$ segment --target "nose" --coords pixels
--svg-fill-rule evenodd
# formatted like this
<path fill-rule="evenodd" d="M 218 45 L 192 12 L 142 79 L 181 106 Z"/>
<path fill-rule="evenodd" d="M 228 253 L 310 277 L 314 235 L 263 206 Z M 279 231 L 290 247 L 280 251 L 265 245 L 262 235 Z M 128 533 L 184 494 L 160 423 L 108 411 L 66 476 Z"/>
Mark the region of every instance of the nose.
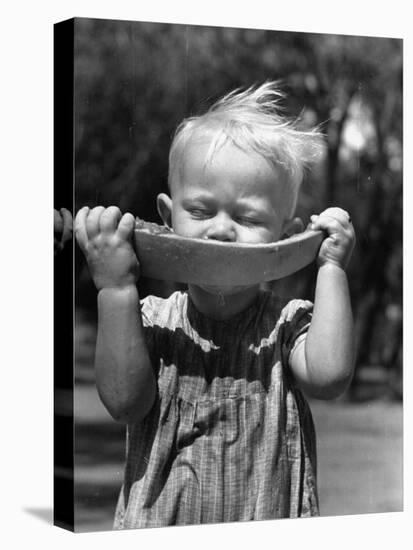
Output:
<path fill-rule="evenodd" d="M 236 239 L 236 234 L 234 224 L 232 219 L 228 215 L 224 214 L 219 214 L 212 220 L 206 234 L 206 238 L 227 242 L 234 242 Z"/>

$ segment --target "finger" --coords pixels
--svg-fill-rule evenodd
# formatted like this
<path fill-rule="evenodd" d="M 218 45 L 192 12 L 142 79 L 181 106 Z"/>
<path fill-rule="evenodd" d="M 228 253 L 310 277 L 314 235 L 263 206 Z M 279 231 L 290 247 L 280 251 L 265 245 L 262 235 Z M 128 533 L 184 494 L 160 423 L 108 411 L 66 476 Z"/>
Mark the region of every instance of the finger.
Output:
<path fill-rule="evenodd" d="M 132 235 L 135 227 L 136 221 L 134 216 L 130 213 L 125 213 L 122 217 L 118 225 L 117 233 L 124 239 L 129 239 Z"/>
<path fill-rule="evenodd" d="M 103 206 L 99 206 L 93 208 L 89 213 L 86 219 L 86 228 L 88 239 L 92 239 L 98 235 L 100 231 L 99 219 L 105 209 Z"/>
<path fill-rule="evenodd" d="M 316 217 L 316 219 L 312 221 L 312 229 L 320 229 L 325 231 L 329 233 L 330 235 L 334 233 L 339 233 L 344 231 L 344 227 L 336 218 L 326 215 L 322 214 L 322 215 Z"/>
<path fill-rule="evenodd" d="M 102 233 L 113 233 L 117 230 L 118 223 L 122 216 L 121 212 L 117 206 L 111 206 L 106 209 L 101 215 L 99 221 L 100 229 Z"/>
<path fill-rule="evenodd" d="M 74 227 L 76 239 L 78 243 L 82 250 L 84 250 L 86 246 L 88 241 L 88 237 L 86 229 L 86 220 L 90 210 L 89 207 L 85 206 L 79 210 L 75 218 Z"/>
<path fill-rule="evenodd" d="M 61 234 L 63 230 L 63 220 L 61 215 L 55 208 L 54 211 L 54 233 Z"/>
<path fill-rule="evenodd" d="M 354 247 L 355 243 L 355 235 L 353 227 L 354 226 L 347 224 L 345 228 L 339 221 L 329 216 L 320 216 L 315 225 L 316 228 L 321 229 L 325 232 L 326 236 L 324 243 L 328 245 L 332 244 L 334 248 L 340 247 L 347 250 L 346 255 L 349 258 Z"/>
<path fill-rule="evenodd" d="M 341 220 L 336 219 L 338 218 L 323 214 L 318 215 L 320 216 L 311 216 L 311 229 L 316 230 L 321 229 L 326 231 L 330 233 L 340 232 L 340 233 L 349 231 L 353 228 L 349 224 L 348 219 L 347 221 Z"/>
<path fill-rule="evenodd" d="M 63 218 L 63 232 L 62 241 L 63 243 L 70 239 L 71 239 L 73 230 L 73 221 L 71 212 L 65 208 L 61 208 L 60 212 Z"/>
<path fill-rule="evenodd" d="M 321 216 L 328 216 L 333 218 L 337 220 L 344 226 L 345 226 L 352 221 L 351 220 L 349 213 L 343 209 L 338 207 L 330 207 L 323 211 L 320 215 Z"/>
<path fill-rule="evenodd" d="M 60 211 L 60 213 L 63 219 L 64 225 L 65 226 L 69 229 L 72 229 L 73 227 L 73 221 L 71 212 L 67 209 L 65 208 L 61 208 Z"/>

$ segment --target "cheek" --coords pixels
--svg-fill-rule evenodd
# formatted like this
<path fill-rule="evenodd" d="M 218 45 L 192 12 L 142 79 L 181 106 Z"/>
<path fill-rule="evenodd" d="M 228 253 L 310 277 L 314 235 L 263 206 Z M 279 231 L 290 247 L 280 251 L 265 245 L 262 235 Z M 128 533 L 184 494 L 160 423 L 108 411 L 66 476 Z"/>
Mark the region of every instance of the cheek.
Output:
<path fill-rule="evenodd" d="M 266 242 L 275 242 L 281 239 L 282 237 L 282 230 L 283 224 L 280 220 L 280 222 L 275 222 L 274 225 L 269 228 L 268 229 L 268 241 Z"/>
<path fill-rule="evenodd" d="M 197 223 L 182 209 L 177 209 L 172 211 L 172 227 L 174 232 L 178 235 L 186 237 L 193 237 L 195 238 L 199 236 L 201 229 Z"/>
<path fill-rule="evenodd" d="M 175 204 L 173 204 L 172 211 L 172 225 L 175 232 L 185 221 L 185 212 L 179 206 L 175 206 Z"/>
<path fill-rule="evenodd" d="M 261 227 L 255 228 L 245 228 L 243 229 L 239 239 L 240 242 L 248 242 L 254 244 L 259 244 L 275 242 L 280 238 L 279 234 L 279 230 L 276 228 L 273 229 Z"/>
<path fill-rule="evenodd" d="M 277 227 L 271 232 L 270 233 L 270 240 L 267 242 L 275 242 L 281 239 L 282 237 L 282 229 L 281 227 Z"/>

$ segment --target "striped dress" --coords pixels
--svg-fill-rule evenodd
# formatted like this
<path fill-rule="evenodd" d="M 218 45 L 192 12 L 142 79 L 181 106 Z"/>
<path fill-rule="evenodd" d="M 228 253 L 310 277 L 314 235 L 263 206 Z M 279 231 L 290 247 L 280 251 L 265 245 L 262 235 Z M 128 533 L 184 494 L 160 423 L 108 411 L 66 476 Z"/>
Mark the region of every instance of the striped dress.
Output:
<path fill-rule="evenodd" d="M 152 296 L 141 301 L 142 315 L 148 347 L 158 380 L 157 396 L 151 411 L 142 422 L 128 425 L 125 476 L 116 511 L 114 528 L 118 529 L 255 520 L 318 515 L 315 433 L 311 413 L 305 400 L 294 384 L 288 365 L 289 354 L 299 339 L 304 337 L 311 319 L 312 303 L 300 300 L 282 301 L 271 293 L 262 291 L 251 306 L 227 321 L 211 320 L 197 311 L 187 293 L 175 292 L 167 300 Z"/>

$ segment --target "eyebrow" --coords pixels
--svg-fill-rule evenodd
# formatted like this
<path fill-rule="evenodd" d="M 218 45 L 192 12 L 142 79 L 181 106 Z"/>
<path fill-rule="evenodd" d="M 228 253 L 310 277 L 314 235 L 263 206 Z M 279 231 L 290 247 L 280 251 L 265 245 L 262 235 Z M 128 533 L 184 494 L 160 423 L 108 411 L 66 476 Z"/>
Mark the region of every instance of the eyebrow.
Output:
<path fill-rule="evenodd" d="M 237 201 L 237 206 L 242 208 L 247 209 L 253 210 L 259 212 L 267 212 L 270 210 L 267 205 L 269 203 L 263 199 L 256 196 L 251 196 L 251 197 Z"/>
<path fill-rule="evenodd" d="M 214 199 L 214 194 L 203 191 L 193 191 L 184 196 L 183 200 L 186 201 L 200 200 L 203 201 L 203 200 L 210 201 Z"/>

